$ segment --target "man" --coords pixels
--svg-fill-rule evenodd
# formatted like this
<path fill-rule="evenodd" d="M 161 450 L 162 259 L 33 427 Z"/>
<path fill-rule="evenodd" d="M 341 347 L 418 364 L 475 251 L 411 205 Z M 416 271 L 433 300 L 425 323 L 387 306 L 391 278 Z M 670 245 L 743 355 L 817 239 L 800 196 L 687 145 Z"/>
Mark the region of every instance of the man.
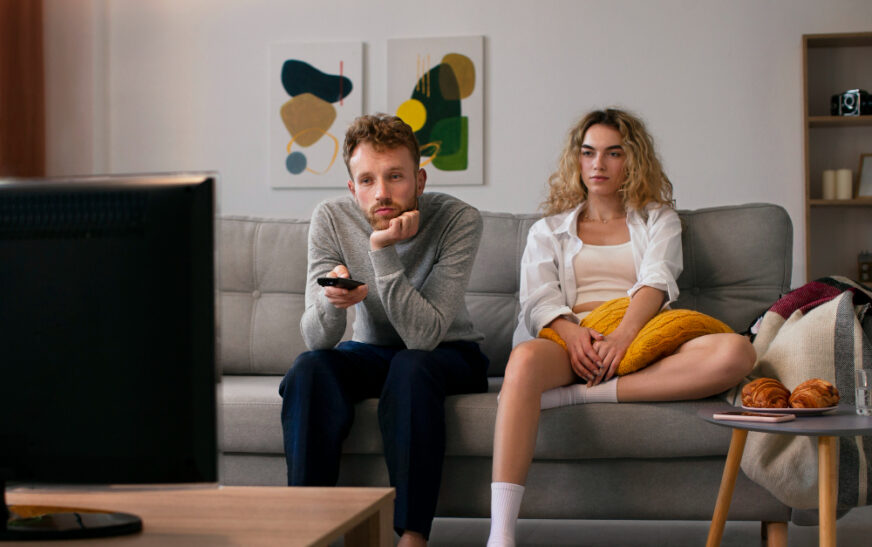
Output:
<path fill-rule="evenodd" d="M 347 183 L 351 195 L 323 202 L 315 208 L 310 225 L 306 303 L 300 326 L 309 351 L 300 355 L 281 383 L 283 429 L 289 485 L 336 485 L 342 443 L 352 426 L 355 402 L 379 396 L 378 416 L 391 484 L 396 488 L 394 523 L 402 546 L 426 545 L 437 501 L 445 445 L 444 400 L 446 395 L 487 391 L 487 359 L 477 347 L 482 336 L 474 330 L 465 304 L 464 296 L 483 227 L 478 210 L 446 194 L 424 193 L 427 172 L 419 168 L 420 150 L 412 129 L 398 118 L 381 114 L 357 118 L 346 133 L 343 155 L 351 180 Z M 365 283 L 357 288 L 319 287 L 317 277 L 350 277 Z M 338 344 L 346 326 L 346 308 L 357 305 L 352 340 Z"/>

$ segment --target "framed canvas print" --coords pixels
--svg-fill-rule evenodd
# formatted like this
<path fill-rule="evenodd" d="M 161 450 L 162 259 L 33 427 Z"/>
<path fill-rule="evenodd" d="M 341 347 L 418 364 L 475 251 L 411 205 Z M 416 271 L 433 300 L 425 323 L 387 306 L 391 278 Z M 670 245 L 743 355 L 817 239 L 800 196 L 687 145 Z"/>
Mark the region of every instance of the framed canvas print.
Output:
<path fill-rule="evenodd" d="M 862 154 L 860 160 L 857 197 L 872 197 L 872 153 L 867 154 Z"/>
<path fill-rule="evenodd" d="M 291 43 L 275 44 L 270 47 L 269 64 L 269 184 L 275 188 L 314 188 L 345 187 L 347 182 L 341 151 L 345 130 L 353 119 L 362 114 L 362 42 L 348 43 Z"/>
<path fill-rule="evenodd" d="M 422 150 L 421 165 L 430 171 L 429 185 L 483 185 L 483 36 L 407 39 L 388 39 L 388 110 L 401 118 L 413 128 Z"/>

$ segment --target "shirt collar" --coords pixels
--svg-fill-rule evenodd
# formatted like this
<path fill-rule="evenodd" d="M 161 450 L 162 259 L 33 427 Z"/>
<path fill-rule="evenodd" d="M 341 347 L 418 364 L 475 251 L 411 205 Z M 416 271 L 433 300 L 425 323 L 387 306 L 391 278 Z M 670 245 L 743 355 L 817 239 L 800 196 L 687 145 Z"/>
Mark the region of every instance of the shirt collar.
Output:
<path fill-rule="evenodd" d="M 577 237 L 577 221 L 583 207 L 584 201 L 574 209 L 568 212 L 561 222 L 554 230 L 554 234 L 565 233 Z M 627 225 L 636 223 L 645 224 L 639 211 L 627 208 Z M 647 207 L 650 209 L 650 205 Z"/>
<path fill-rule="evenodd" d="M 575 209 L 567 213 L 566 215 L 559 225 L 554 230 L 555 234 L 564 233 L 577 237 L 577 220 L 583 205 L 583 203 L 578 205 Z"/>

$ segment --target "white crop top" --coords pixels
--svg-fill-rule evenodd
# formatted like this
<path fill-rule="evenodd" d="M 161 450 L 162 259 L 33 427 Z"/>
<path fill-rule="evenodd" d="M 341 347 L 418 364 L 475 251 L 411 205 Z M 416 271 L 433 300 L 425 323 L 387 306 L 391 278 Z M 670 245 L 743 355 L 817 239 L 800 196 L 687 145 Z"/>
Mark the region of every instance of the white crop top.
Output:
<path fill-rule="evenodd" d="M 630 241 L 622 244 L 614 245 L 596 245 L 584 244 L 579 252 L 573 257 L 572 262 L 577 290 L 577 295 L 575 305 L 595 301 L 606 301 L 627 296 L 628 292 L 636 283 L 636 273 L 632 251 L 632 245 Z"/>

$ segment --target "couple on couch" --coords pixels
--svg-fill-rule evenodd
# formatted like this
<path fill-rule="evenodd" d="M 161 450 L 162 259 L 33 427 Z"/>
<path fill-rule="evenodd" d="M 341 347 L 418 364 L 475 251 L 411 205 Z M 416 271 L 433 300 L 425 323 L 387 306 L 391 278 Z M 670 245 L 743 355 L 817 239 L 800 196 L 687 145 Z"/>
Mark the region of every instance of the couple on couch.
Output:
<path fill-rule="evenodd" d="M 341 447 L 353 421 L 355 404 L 366 398 L 379 397 L 378 414 L 391 485 L 396 488 L 394 524 L 402 546 L 426 545 L 436 507 L 445 445 L 444 399 L 447 395 L 486 391 L 488 360 L 479 350 L 480 334 L 474 329 L 463 299 L 483 227 L 477 209 L 445 194 L 423 192 L 428 174 L 420 166 L 420 149 L 412 129 L 397 117 L 378 115 L 357 118 L 346 132 L 343 155 L 350 176 L 348 196 L 321 202 L 313 213 L 310 226 L 306 304 L 300 327 L 309 351 L 299 356 L 281 383 L 283 429 L 289 486 L 329 486 L 337 482 Z M 522 261 L 519 322 L 500 394 L 494 444 L 490 545 L 514 545 L 514 529 L 535 444 L 540 409 L 590 402 L 664 401 L 702 398 L 727 390 L 749 373 L 756 358 L 751 343 L 715 319 L 689 310 L 667 310 L 678 295 L 677 280 L 682 268 L 680 219 L 672 206 L 672 185 L 663 171 L 644 123 L 625 111 L 610 109 L 589 113 L 571 129 L 557 171 L 550 176 L 543 218 L 531 228 Z M 318 277 L 350 277 L 364 283 L 354 289 L 318 285 Z M 352 340 L 339 343 L 346 328 L 346 308 L 358 304 Z"/>

